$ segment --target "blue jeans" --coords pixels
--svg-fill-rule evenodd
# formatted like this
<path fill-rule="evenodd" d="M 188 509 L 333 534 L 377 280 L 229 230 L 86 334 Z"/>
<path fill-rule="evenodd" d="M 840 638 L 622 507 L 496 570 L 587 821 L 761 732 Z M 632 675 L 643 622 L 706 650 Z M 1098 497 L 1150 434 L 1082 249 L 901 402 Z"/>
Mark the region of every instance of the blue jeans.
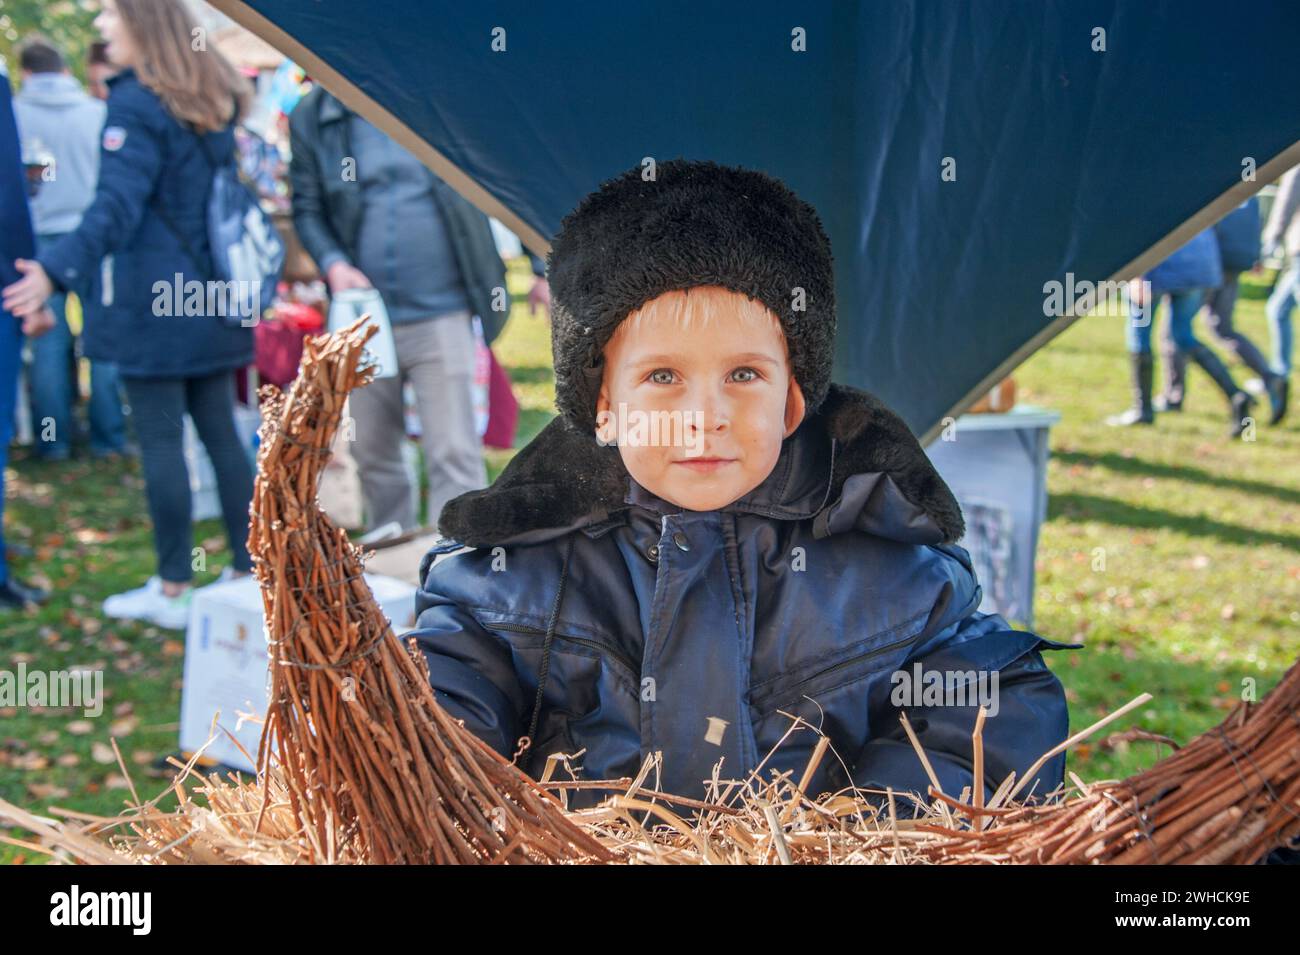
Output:
<path fill-rule="evenodd" d="M 23 338 L 19 322 L 7 312 L 0 310 L 0 585 L 8 580 L 8 572 L 3 535 L 4 474 L 7 463 L 7 453 L 12 436 L 17 396 L 17 384 Z"/>
<path fill-rule="evenodd" d="M 34 451 L 39 457 L 62 458 L 69 456 L 75 428 L 73 408 L 77 391 L 74 340 L 66 319 L 66 294 L 56 292 L 48 303 L 55 316 L 56 324 L 47 334 L 31 341 L 32 362 L 29 375 L 32 423 L 35 438 Z M 88 408 L 91 450 L 96 453 L 119 452 L 125 448 L 125 425 L 119 380 L 115 364 L 91 361 L 91 391 Z M 47 249 L 62 236 L 47 233 L 37 237 L 38 254 Z M 93 320 L 93 303 L 82 301 L 87 320 Z"/>
<path fill-rule="evenodd" d="M 1272 371 L 1288 377 L 1292 368 L 1293 338 L 1292 316 L 1300 290 L 1300 255 L 1295 255 L 1277 283 L 1265 306 L 1273 345 Z"/>
<path fill-rule="evenodd" d="M 1144 310 L 1130 304 L 1130 320 L 1127 327 L 1127 343 L 1129 352 L 1133 354 L 1151 354 L 1152 329 L 1155 323 L 1156 310 L 1161 298 L 1167 297 L 1169 304 L 1169 317 L 1171 337 L 1180 350 L 1187 351 L 1200 344 L 1193 334 L 1192 322 L 1204 299 L 1204 289 L 1195 289 L 1175 292 L 1153 293 L 1151 301 Z"/>

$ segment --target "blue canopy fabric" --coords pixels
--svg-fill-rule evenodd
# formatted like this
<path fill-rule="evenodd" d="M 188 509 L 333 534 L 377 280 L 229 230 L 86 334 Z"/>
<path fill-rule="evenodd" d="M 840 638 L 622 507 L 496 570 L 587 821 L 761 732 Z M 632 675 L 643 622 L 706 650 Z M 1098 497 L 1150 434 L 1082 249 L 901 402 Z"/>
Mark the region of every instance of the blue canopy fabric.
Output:
<path fill-rule="evenodd" d="M 915 432 L 928 436 L 1074 319 L 1045 314 L 1045 283 L 1117 280 L 1141 273 L 1300 160 L 1300 98 L 1295 71 L 1300 5 L 1282 0 L 1237 9 L 1211 0 L 1001 0 L 791 4 L 758 0 L 746 3 L 550 4 L 390 0 L 359 6 L 349 0 L 215 0 L 215 5 L 285 53 L 349 105 L 395 137 L 464 195 L 543 255 L 562 217 L 602 181 L 650 158 L 710 159 L 776 174 L 818 209 L 835 251 L 839 321 L 835 380 L 872 390 L 900 412 Z"/>

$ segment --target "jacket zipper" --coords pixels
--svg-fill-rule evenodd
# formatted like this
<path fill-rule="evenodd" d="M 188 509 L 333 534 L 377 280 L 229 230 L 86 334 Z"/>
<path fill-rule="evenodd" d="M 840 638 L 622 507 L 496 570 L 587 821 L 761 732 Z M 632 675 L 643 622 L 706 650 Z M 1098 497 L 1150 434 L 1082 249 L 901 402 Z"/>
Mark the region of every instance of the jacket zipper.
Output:
<path fill-rule="evenodd" d="M 556 631 L 555 635 L 577 644 L 589 647 L 607 655 L 627 668 L 629 672 L 636 674 L 640 672 L 640 667 L 634 664 L 632 660 L 607 646 L 596 641 Z M 546 630 L 526 625 L 502 622 L 490 624 L 491 628 L 523 633 L 545 636 Z"/>

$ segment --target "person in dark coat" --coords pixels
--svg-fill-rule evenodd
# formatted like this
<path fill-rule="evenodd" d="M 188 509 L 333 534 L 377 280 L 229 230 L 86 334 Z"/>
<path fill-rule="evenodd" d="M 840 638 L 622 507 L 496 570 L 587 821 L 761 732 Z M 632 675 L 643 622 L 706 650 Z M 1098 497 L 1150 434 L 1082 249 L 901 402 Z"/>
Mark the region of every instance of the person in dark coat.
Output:
<path fill-rule="evenodd" d="M 0 310 L 0 610 L 21 610 L 31 604 L 43 602 L 48 596 L 45 591 L 21 582 L 9 572 L 3 533 L 4 474 L 13 426 L 23 337 L 44 335 L 54 326 L 55 318 L 48 308 L 40 308 L 21 319 L 5 310 Z M 34 237 L 28 204 L 18 133 L 13 112 L 9 80 L 4 59 L 0 56 L 0 221 L 6 225 L 0 232 L 0 283 L 11 283 L 19 277 L 14 262 L 33 254 Z"/>
<path fill-rule="evenodd" d="M 1218 242 L 1211 228 L 1199 233 L 1147 273 L 1141 280 L 1131 283 L 1130 314 L 1127 330 L 1134 404 L 1126 411 L 1108 418 L 1107 423 L 1113 426 L 1128 426 L 1154 423 L 1157 408 L 1153 396 L 1152 330 L 1159 301 L 1167 298 L 1169 333 L 1176 353 L 1198 364 L 1223 392 L 1228 403 L 1230 436 L 1237 437 L 1243 434 L 1255 400 L 1237 385 L 1231 374 L 1218 356 L 1194 336 L 1193 321 L 1208 292 L 1222 285 L 1224 277 Z"/>
<path fill-rule="evenodd" d="M 48 175 L 42 175 L 30 203 L 38 254 L 78 226 L 81 215 L 94 198 L 101 136 L 105 113 L 104 103 L 86 93 L 66 68 L 60 50 L 39 37 L 28 37 L 22 44 L 23 87 L 13 103 L 24 148 L 30 159 L 48 161 Z M 41 439 L 33 445 L 34 454 L 46 461 L 66 459 L 71 453 L 75 428 L 74 406 L 78 392 L 75 370 L 76 339 L 68 322 L 66 296 L 57 293 L 48 301 L 57 321 L 52 332 L 33 343 L 28 378 L 32 427 Z M 125 453 L 126 429 L 119 375 L 111 364 L 91 360 L 87 412 L 91 453 L 96 457 L 112 457 Z M 93 309 L 95 302 L 83 300 L 80 305 Z"/>
<path fill-rule="evenodd" d="M 1223 277 L 1222 285 L 1207 291 L 1205 298 L 1206 327 L 1214 338 L 1261 378 L 1271 402 L 1270 424 L 1279 424 L 1286 410 L 1285 377 L 1272 371 L 1266 359 L 1246 335 L 1234 327 L 1233 319 L 1241 274 L 1255 267 L 1259 259 L 1261 226 L 1258 197 L 1253 196 L 1214 225 L 1213 233 L 1219 247 Z M 1162 351 L 1166 372 L 1163 394 L 1155 399 L 1156 411 L 1181 411 L 1185 394 L 1185 372 L 1189 355 L 1179 348 L 1173 337 L 1173 322 L 1167 322 L 1163 328 Z"/>
<path fill-rule="evenodd" d="M 415 638 L 425 657 L 436 698 L 467 728 L 536 778 L 552 754 L 567 754 L 584 779 L 635 777 L 648 757 L 663 757 L 651 778 L 666 792 L 706 799 L 712 780 L 767 781 L 776 772 L 802 774 L 822 734 L 832 746 L 811 777 L 810 796 L 847 787 L 925 794 L 932 783 L 899 718 L 906 713 L 944 793 L 956 797 L 979 785 L 987 798 L 1012 771 L 1019 778 L 1069 734 L 1065 693 L 1039 651 L 1066 647 L 980 611 L 982 593 L 966 549 L 961 508 L 903 421 L 871 393 L 829 381 L 836 321 L 830 245 L 814 209 L 764 172 L 672 159 L 646 181 L 639 166 L 604 184 L 564 220 L 548 257 L 558 416 L 513 459 L 493 486 L 451 500 L 439 516 L 442 536 L 421 561 Z M 1042 764 L 1018 794 L 1041 797 L 1063 782 L 1064 754 Z M 971 736 L 981 704 L 986 710 L 983 777 L 975 780 Z M 572 805 L 591 805 L 607 794 L 577 789 Z"/>
<path fill-rule="evenodd" d="M 197 55 L 190 47 L 196 25 L 182 0 L 106 0 L 95 22 L 108 44 L 107 54 L 122 70 L 111 78 L 95 197 L 77 228 L 34 258 L 17 263 L 25 277 L 4 289 L 4 306 L 21 315 L 41 306 L 55 290 L 98 291 L 100 305 L 88 314 L 84 348 L 89 358 L 115 362 L 126 386 L 140 448 L 159 570 L 143 587 L 108 598 L 103 608 L 109 616 L 147 620 L 165 628 L 182 629 L 186 625 L 193 567 L 190 482 L 182 445 L 184 415 L 189 414 L 213 464 L 232 556 L 230 572 L 247 573 L 252 569 L 246 546 L 253 467 L 235 429 L 233 371 L 252 363 L 252 327 L 222 314 L 219 296 L 213 295 L 205 211 L 214 168 L 208 156 L 234 158 L 233 126 L 247 104 L 249 91 L 243 78 L 214 48 Z"/>

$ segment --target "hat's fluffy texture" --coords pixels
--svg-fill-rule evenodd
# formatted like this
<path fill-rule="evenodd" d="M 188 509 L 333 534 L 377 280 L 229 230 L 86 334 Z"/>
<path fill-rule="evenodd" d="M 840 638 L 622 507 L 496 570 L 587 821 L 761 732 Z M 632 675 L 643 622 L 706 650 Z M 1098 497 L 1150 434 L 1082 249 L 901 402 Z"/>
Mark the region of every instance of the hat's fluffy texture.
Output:
<path fill-rule="evenodd" d="M 617 326 L 634 310 L 665 292 L 705 285 L 722 286 L 764 303 L 781 320 L 793 369 L 811 415 L 821 406 L 830 382 L 836 324 L 831 246 L 815 210 L 777 179 L 761 172 L 704 161 L 676 159 L 657 163 L 654 181 L 645 180 L 639 165 L 601 185 L 564 218 L 547 259 L 552 301 L 552 342 L 558 410 L 594 440 L 595 407 L 603 375 L 603 349 Z M 801 308 L 795 310 L 797 289 L 803 289 Z"/>

